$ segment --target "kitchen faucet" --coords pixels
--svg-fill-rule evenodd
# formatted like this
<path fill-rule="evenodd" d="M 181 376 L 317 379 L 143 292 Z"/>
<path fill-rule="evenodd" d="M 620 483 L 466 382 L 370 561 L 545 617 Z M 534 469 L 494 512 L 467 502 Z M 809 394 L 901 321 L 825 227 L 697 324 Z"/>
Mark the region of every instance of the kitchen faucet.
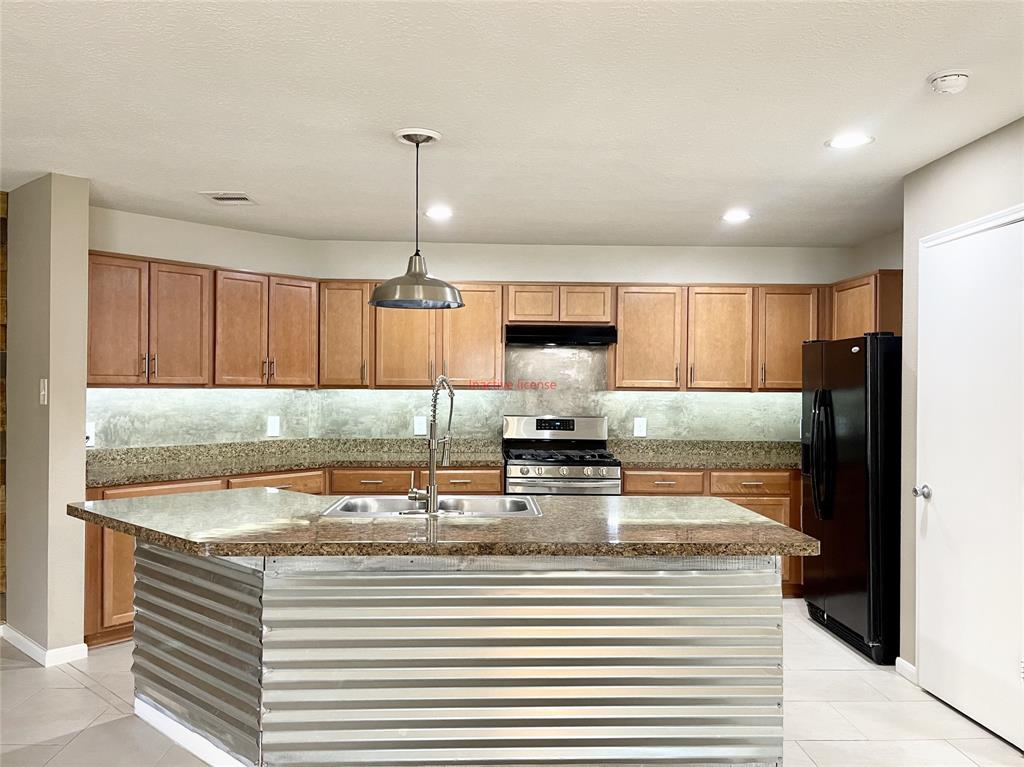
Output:
<path fill-rule="evenodd" d="M 454 404 L 454 391 L 446 375 L 438 375 L 432 390 L 431 411 L 428 433 L 428 480 L 426 489 L 411 488 L 408 493 L 408 499 L 418 501 L 426 501 L 427 506 L 426 511 L 428 515 L 436 515 L 438 511 L 437 462 L 437 450 L 440 443 L 442 448 L 441 461 L 442 466 L 449 466 L 451 441 L 451 426 Z M 437 436 L 437 413 L 440 390 L 445 388 L 449 397 L 449 407 L 448 420 L 445 435 L 439 440 Z"/>

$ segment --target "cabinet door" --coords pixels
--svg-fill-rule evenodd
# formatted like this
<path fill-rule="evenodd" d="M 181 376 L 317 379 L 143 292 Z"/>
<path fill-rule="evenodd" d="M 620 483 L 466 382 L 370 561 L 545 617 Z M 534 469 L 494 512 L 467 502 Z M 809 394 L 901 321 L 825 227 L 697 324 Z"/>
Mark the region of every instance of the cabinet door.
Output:
<path fill-rule="evenodd" d="M 150 269 L 149 342 L 150 356 L 150 382 L 162 384 L 180 384 L 203 385 L 211 383 L 213 290 L 212 270 L 164 263 L 151 263 Z"/>
<path fill-rule="evenodd" d="M 601 323 L 611 323 L 613 316 L 612 304 L 613 300 L 613 294 L 611 286 L 579 285 L 561 285 L 559 289 L 559 318 L 562 322 Z"/>
<path fill-rule="evenodd" d="M 88 301 L 88 325 L 87 380 L 89 384 L 147 384 L 149 276 L 149 265 L 146 261 L 91 254 L 89 258 Z"/>
<path fill-rule="evenodd" d="M 267 276 L 238 272 L 216 271 L 215 366 L 215 384 L 232 386 L 265 384 L 268 371 L 268 299 L 269 281 Z"/>
<path fill-rule="evenodd" d="M 727 497 L 726 499 L 783 525 L 790 526 L 790 511 L 791 503 L 789 498 L 762 498 L 740 497 Z M 789 583 L 794 582 L 797 573 L 794 564 L 796 557 L 782 557 L 782 571 L 781 576 L 783 581 Z"/>
<path fill-rule="evenodd" d="M 375 344 L 374 367 L 375 385 L 381 387 L 416 387 L 431 386 L 438 371 L 436 364 L 436 318 L 437 310 L 377 308 L 375 312 Z"/>
<path fill-rule="evenodd" d="M 269 282 L 269 329 L 268 352 L 270 360 L 268 380 L 271 385 L 292 386 L 313 386 L 317 383 L 318 362 L 318 286 L 316 282 L 282 277 L 270 277 Z"/>
<path fill-rule="evenodd" d="M 876 275 L 869 275 L 837 284 L 833 288 L 833 339 L 840 339 L 856 337 L 876 330 Z"/>
<path fill-rule="evenodd" d="M 666 470 L 648 470 L 626 469 L 623 473 L 623 493 L 629 495 L 637 494 L 692 495 L 700 495 L 704 493 L 705 473 L 701 471 L 687 471 L 670 469 Z"/>
<path fill-rule="evenodd" d="M 798 286 L 768 286 L 758 288 L 758 379 L 757 388 L 800 390 L 802 386 L 802 345 L 804 341 L 818 339 L 818 289 L 814 287 Z"/>
<path fill-rule="evenodd" d="M 323 494 L 325 490 L 325 474 L 323 470 L 276 473 L 233 478 L 227 480 L 227 489 L 236 489 L 258 487 L 269 487 L 278 489 L 311 494 Z"/>
<path fill-rule="evenodd" d="M 789 495 L 791 491 L 791 477 L 789 471 L 729 471 L 711 470 L 710 475 L 710 494 L 715 495 Z"/>
<path fill-rule="evenodd" d="M 324 386 L 361 387 L 370 385 L 371 324 L 372 310 L 368 304 L 371 288 L 368 282 L 321 282 L 320 289 L 320 384 Z"/>
<path fill-rule="evenodd" d="M 688 338 L 688 389 L 750 389 L 752 384 L 753 289 L 740 287 L 690 287 L 689 293 Z"/>
<path fill-rule="evenodd" d="M 365 495 L 388 494 L 406 494 L 414 485 L 414 471 L 410 469 L 379 469 L 345 468 L 330 470 L 330 490 L 332 494 L 361 494 Z"/>
<path fill-rule="evenodd" d="M 503 377 L 504 352 L 502 326 L 502 289 L 500 285 L 458 285 L 466 306 L 458 309 L 439 311 L 441 322 L 442 370 L 450 379 L 453 385 L 468 385 L 473 381 L 500 382 Z"/>
<path fill-rule="evenodd" d="M 616 388 L 661 389 L 679 389 L 682 354 L 683 320 L 685 313 L 685 293 L 678 287 L 646 286 L 618 287 L 617 293 L 618 315 L 618 341 L 614 348 L 614 380 Z"/>
<path fill-rule="evenodd" d="M 105 528 L 96 528 L 92 541 L 98 540 L 98 557 L 86 556 L 89 563 L 97 562 L 99 572 L 87 577 L 86 582 L 98 589 L 98 593 L 86 593 L 86 631 L 95 640 L 90 644 L 103 643 L 102 633 L 130 626 L 134 617 L 134 538 Z M 103 489 L 100 497 L 105 500 L 215 490 L 223 489 L 227 483 L 222 480 L 201 480 L 145 486 L 132 486 Z"/>
<path fill-rule="evenodd" d="M 540 322 L 553 323 L 559 321 L 559 288 L 555 285 L 507 285 L 507 322 Z"/>

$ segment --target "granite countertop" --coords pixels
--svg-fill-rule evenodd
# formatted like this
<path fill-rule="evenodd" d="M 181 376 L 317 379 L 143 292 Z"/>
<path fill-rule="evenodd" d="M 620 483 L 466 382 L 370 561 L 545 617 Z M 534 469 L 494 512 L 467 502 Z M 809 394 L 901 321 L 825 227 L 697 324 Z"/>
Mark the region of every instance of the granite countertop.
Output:
<path fill-rule="evenodd" d="M 92 449 L 87 450 L 87 487 L 102 487 L 267 472 L 351 466 L 370 467 L 426 467 L 425 439 L 338 439 L 312 438 L 302 439 L 128 448 Z M 781 441 L 709 441 L 642 439 L 609 440 L 609 446 L 626 468 L 755 469 L 791 469 L 799 467 L 799 443 Z M 451 464 L 460 467 L 502 466 L 500 440 L 455 438 Z"/>
<path fill-rule="evenodd" d="M 321 514 L 337 497 L 309 495 L 263 488 L 229 490 L 69 504 L 68 515 L 162 546 L 200 556 L 575 556 L 816 555 L 820 549 L 817 540 L 723 499 L 711 497 L 573 496 L 534 496 L 542 515 L 516 518 L 438 518 L 436 540 L 426 541 L 427 521 L 422 517 L 326 517 Z"/>

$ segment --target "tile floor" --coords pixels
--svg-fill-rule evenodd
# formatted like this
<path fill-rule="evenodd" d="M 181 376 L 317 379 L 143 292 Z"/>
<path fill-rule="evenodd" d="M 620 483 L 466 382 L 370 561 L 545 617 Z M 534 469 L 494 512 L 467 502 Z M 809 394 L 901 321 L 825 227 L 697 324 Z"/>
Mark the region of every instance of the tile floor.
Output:
<path fill-rule="evenodd" d="M 890 667 L 876 667 L 809 622 L 801 600 L 785 601 L 785 767 L 1024 767 L 1023 755 L 897 675 Z M 0 766 L 5 767 L 199 767 L 203 764 L 131 714 L 130 643 L 98 650 L 83 661 L 44 670 L 5 642 L 0 651 Z"/>

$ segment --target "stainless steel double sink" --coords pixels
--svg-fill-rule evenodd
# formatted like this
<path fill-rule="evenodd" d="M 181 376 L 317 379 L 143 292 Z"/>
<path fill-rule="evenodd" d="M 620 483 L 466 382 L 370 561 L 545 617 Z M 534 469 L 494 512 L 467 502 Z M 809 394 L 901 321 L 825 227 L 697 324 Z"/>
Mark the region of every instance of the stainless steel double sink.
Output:
<path fill-rule="evenodd" d="M 541 515 L 540 508 L 532 498 L 520 496 L 460 496 L 446 495 L 439 498 L 438 515 L 444 517 L 477 517 L 484 518 L 507 517 L 529 517 Z M 400 496 L 346 496 L 335 502 L 323 512 L 323 516 L 335 517 L 362 516 L 378 517 L 385 516 L 426 516 L 426 502 L 409 500 Z"/>

